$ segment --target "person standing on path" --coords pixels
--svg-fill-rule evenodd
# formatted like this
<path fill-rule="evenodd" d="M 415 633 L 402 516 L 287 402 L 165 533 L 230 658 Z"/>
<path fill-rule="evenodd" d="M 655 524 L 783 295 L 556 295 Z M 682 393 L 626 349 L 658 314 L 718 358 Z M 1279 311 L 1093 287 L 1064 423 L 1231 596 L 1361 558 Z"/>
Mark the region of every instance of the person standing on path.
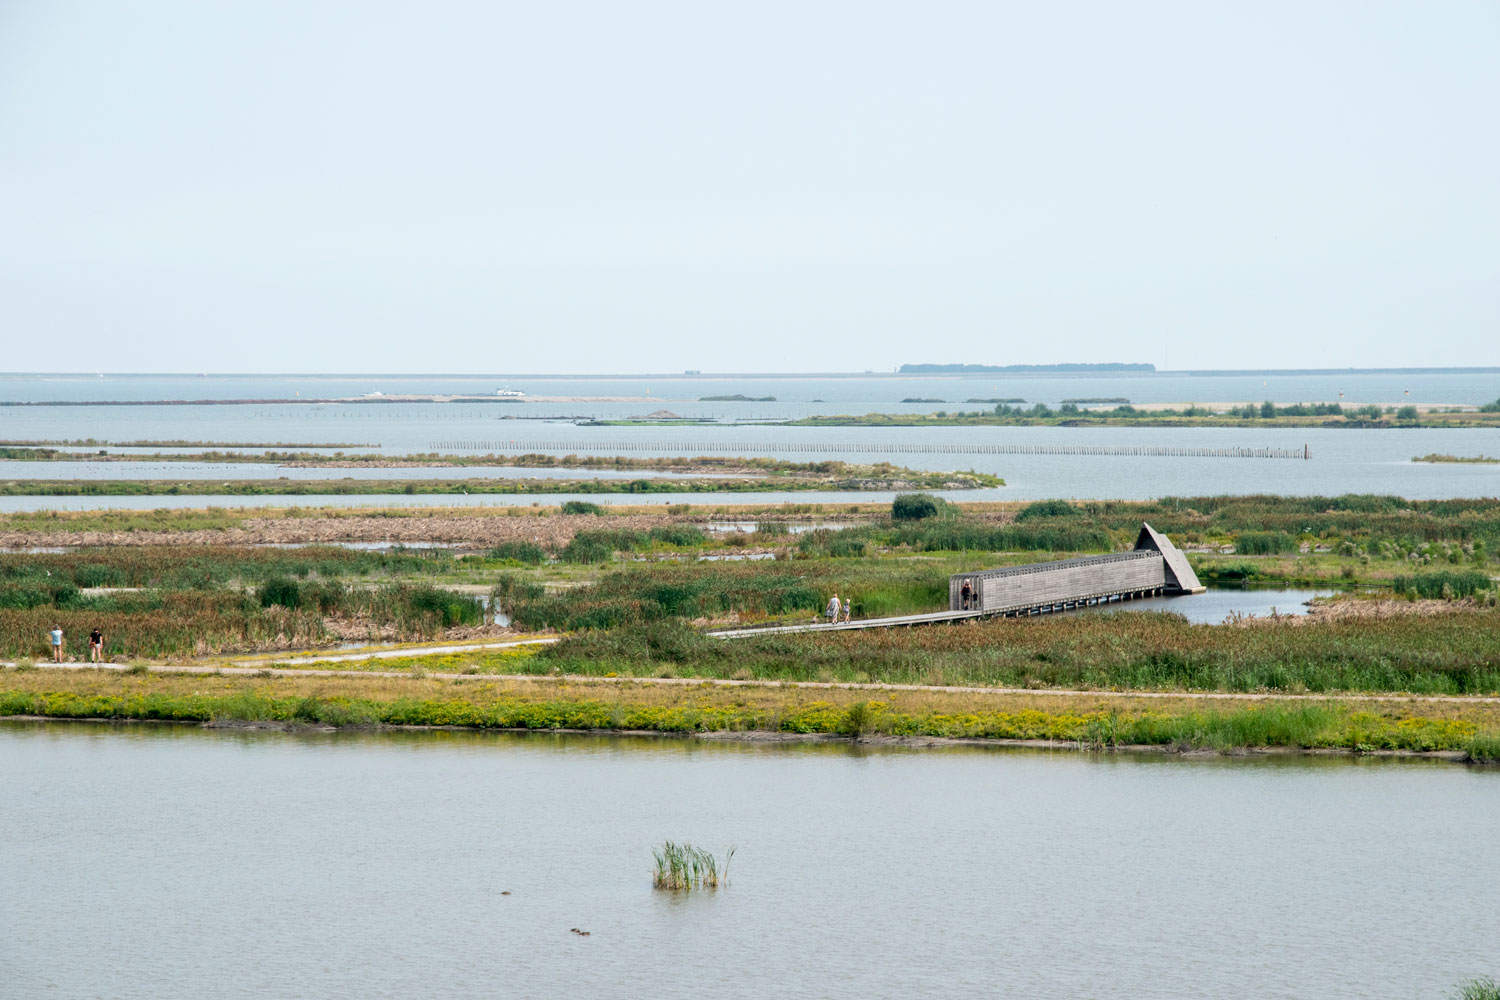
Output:
<path fill-rule="evenodd" d="M 53 628 L 49 633 L 50 642 L 52 647 L 53 661 L 57 663 L 63 662 L 63 648 L 64 634 L 60 626 L 55 624 Z"/>
<path fill-rule="evenodd" d="M 852 609 L 851 599 L 846 597 L 842 602 L 842 620 L 846 623 L 850 621 Z"/>
<path fill-rule="evenodd" d="M 840 613 L 841 603 L 836 592 L 831 598 L 825 610 L 825 615 L 829 620 L 830 624 L 837 622 Z"/>
<path fill-rule="evenodd" d="M 972 601 L 973 593 L 972 583 L 970 579 L 966 578 L 962 583 L 961 592 L 961 610 L 969 610 Z"/>
<path fill-rule="evenodd" d="M 97 626 L 90 633 L 88 641 L 91 662 L 98 663 L 102 661 L 102 650 L 103 640 L 102 633 Z"/>

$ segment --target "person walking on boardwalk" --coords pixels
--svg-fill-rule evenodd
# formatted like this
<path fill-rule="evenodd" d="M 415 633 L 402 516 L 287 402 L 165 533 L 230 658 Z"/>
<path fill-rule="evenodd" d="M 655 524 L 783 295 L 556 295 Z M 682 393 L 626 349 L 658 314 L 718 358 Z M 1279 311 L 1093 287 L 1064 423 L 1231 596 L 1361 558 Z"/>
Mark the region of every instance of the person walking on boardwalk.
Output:
<path fill-rule="evenodd" d="M 98 663 L 102 661 L 102 652 L 103 638 L 101 630 L 97 626 L 89 633 L 88 643 L 91 662 Z"/>
<path fill-rule="evenodd" d="M 969 610 L 973 597 L 973 589 L 971 579 L 965 578 L 962 584 L 961 591 L 961 610 Z"/>
<path fill-rule="evenodd" d="M 59 663 L 63 662 L 63 651 L 64 633 L 60 626 L 55 624 L 53 628 L 49 633 L 50 642 L 52 647 L 53 661 Z"/>
<path fill-rule="evenodd" d="M 838 622 L 841 606 L 841 602 L 836 592 L 830 599 L 825 611 L 825 615 L 828 619 L 830 624 Z"/>
<path fill-rule="evenodd" d="M 846 597 L 842 602 L 842 620 L 847 623 L 851 620 L 852 605 L 850 599 Z"/>

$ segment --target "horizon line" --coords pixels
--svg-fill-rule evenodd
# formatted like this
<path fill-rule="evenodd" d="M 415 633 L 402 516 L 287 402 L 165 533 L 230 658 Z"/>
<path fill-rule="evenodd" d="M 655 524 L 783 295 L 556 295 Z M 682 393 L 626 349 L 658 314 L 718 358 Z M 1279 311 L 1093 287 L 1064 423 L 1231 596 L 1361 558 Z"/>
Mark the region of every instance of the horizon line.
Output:
<path fill-rule="evenodd" d="M 723 372 L 688 370 L 669 372 L 457 372 L 326 371 L 322 372 L 226 371 L 199 372 L 185 371 L 101 371 L 0 372 L 0 378 L 143 378 L 147 377 L 208 378 L 240 377 L 245 378 L 449 378 L 481 380 L 531 378 L 590 379 L 795 378 L 907 378 L 1090 377 L 1094 376 L 1144 378 L 1155 376 L 1313 375 L 1382 374 L 1500 374 L 1500 365 L 1475 365 L 1471 366 L 1358 367 L 1336 368 L 1229 368 L 1125 370 L 1006 370 L 962 372 L 839 371 Z"/>

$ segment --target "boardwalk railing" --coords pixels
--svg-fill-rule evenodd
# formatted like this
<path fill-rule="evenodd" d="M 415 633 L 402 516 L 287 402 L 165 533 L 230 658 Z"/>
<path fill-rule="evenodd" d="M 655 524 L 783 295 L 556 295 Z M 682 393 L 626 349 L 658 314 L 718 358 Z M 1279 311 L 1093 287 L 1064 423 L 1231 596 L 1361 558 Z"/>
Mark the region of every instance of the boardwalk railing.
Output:
<path fill-rule="evenodd" d="M 489 441 L 434 441 L 428 447 L 435 452 L 541 453 L 681 452 L 699 455 L 800 453 L 805 454 L 932 454 L 1230 458 L 1309 459 L 1308 449 L 1289 448 L 1069 445 L 892 442 L 886 443 L 864 442 L 836 443 L 804 442 L 724 442 L 564 440 L 537 441 L 497 440 Z"/>

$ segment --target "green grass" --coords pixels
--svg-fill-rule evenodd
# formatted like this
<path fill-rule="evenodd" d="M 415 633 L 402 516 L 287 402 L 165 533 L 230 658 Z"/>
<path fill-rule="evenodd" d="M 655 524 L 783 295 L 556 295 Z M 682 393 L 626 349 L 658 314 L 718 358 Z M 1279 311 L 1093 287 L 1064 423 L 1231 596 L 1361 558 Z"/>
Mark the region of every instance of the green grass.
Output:
<path fill-rule="evenodd" d="M 1482 976 L 1460 984 L 1459 990 L 1455 995 L 1456 1000 L 1500 1000 L 1500 985 L 1492 977 Z"/>
<path fill-rule="evenodd" d="M 1462 748 L 1466 751 L 1469 760 L 1476 763 L 1500 763 L 1500 734 L 1482 734 L 1476 735 L 1466 742 Z"/>
<path fill-rule="evenodd" d="M 151 675 L 149 686 L 122 693 L 7 689 L 0 675 L 0 714 L 52 717 L 217 722 L 250 721 L 354 727 L 381 725 L 543 730 L 621 730 L 672 733 L 768 731 L 799 734 L 1063 741 L 1097 749 L 1127 746 L 1225 750 L 1261 747 L 1338 748 L 1349 750 L 1458 751 L 1500 743 L 1500 732 L 1460 719 L 1378 715 L 1336 703 L 1213 708 L 1185 712 L 1098 710 L 1075 711 L 1062 701 L 1054 711 L 994 708 L 978 702 L 948 710 L 871 699 L 855 706 L 812 700 L 795 690 L 774 691 L 770 701 L 711 701 L 692 691 L 674 692 L 668 704 L 641 703 L 618 698 L 565 695 L 531 701 L 474 687 L 437 697 L 332 695 L 275 694 L 254 682 L 229 693 L 204 693 L 193 689 L 204 681 L 180 679 L 175 690 L 151 690 L 171 682 Z M 141 684 L 142 678 L 116 678 L 119 684 Z M 341 681 L 353 693 L 360 684 Z"/>
<path fill-rule="evenodd" d="M 1179 690 L 1243 692 L 1407 691 L 1428 694 L 1500 694 L 1500 622 L 1487 610 L 1466 609 L 1440 615 L 1241 627 L 1193 625 L 1171 614 L 1133 612 L 994 621 L 917 629 L 777 635 L 720 641 L 668 620 L 571 635 L 510 667 L 532 673 L 560 672 L 590 675 L 651 676 L 667 665 L 677 676 L 774 680 L 866 682 L 1103 690 Z"/>
<path fill-rule="evenodd" d="M 1475 571 L 1452 572 L 1448 570 L 1407 576 L 1401 574 L 1392 579 L 1392 590 L 1399 594 L 1414 594 L 1421 597 L 1448 599 L 1473 596 L 1478 591 L 1490 589 L 1492 584 L 1487 573 Z"/>
<path fill-rule="evenodd" d="M 480 610 L 470 598 L 452 598 L 432 588 L 439 583 L 499 588 L 500 604 L 522 629 L 606 630 L 674 619 L 811 620 L 833 592 L 852 599 L 858 618 L 945 608 L 949 573 L 1128 548 L 1144 518 L 1182 544 L 1237 544 L 1239 554 L 1193 553 L 1190 557 L 1206 583 L 1394 584 L 1400 594 L 1494 600 L 1491 555 L 1500 544 L 1500 500 L 1408 501 L 1393 497 L 1353 496 L 1305 498 L 1231 497 L 1172 498 L 1142 503 L 1041 501 L 1022 508 L 1013 522 L 943 506 L 935 516 L 913 521 L 870 518 L 845 529 L 788 534 L 784 523 L 768 521 L 753 534 L 713 535 L 685 518 L 614 529 L 549 535 L 548 547 L 518 539 L 466 556 L 444 548 L 361 551 L 331 545 L 290 548 L 195 544 L 77 548 L 64 553 L 11 554 L 0 562 L 0 656 L 39 652 L 39 636 L 56 616 L 71 636 L 102 624 L 114 651 L 141 658 L 316 645 L 330 640 L 320 619 L 338 615 L 396 627 L 403 639 L 434 635 L 441 628 L 478 622 Z M 239 524 L 155 511 L 124 518 L 15 515 L 11 529 L 65 525 L 68 530 L 167 531 Z M 1362 676 L 1360 683 L 1435 683 L 1400 641 L 1398 657 L 1358 642 L 1370 654 L 1355 668 L 1339 663 L 1336 673 Z M 1223 668 L 1261 684 L 1343 685 L 1323 657 L 1315 670 L 1252 658 L 1246 674 L 1233 662 Z M 1203 668 L 1169 649 L 1145 665 L 1105 655 L 1102 665 L 1174 683 L 1200 675 Z M 972 668 L 946 654 L 940 663 L 920 655 L 896 666 L 905 677 L 927 670 L 966 676 Z M 730 554 L 745 547 L 775 551 L 774 562 L 695 562 L 699 554 Z M 873 662 L 820 668 L 852 675 L 884 676 L 892 666 Z M 1440 649 L 1429 654 L 1438 675 L 1447 672 L 1453 658 Z M 1470 663 L 1478 684 L 1490 666 L 1482 657 Z M 1009 675 L 1022 682 L 1033 672 L 1012 664 Z M 1298 553 L 1302 545 L 1328 547 L 1328 553 Z M 1476 619 L 1481 637 L 1493 629 Z"/>
<path fill-rule="evenodd" d="M 721 864 L 711 852 L 684 843 L 679 844 L 666 840 L 654 853 L 655 866 L 653 876 L 653 887 L 660 889 L 680 890 L 715 889 L 727 884 L 728 868 L 734 854 L 734 848 L 730 847 Z"/>

